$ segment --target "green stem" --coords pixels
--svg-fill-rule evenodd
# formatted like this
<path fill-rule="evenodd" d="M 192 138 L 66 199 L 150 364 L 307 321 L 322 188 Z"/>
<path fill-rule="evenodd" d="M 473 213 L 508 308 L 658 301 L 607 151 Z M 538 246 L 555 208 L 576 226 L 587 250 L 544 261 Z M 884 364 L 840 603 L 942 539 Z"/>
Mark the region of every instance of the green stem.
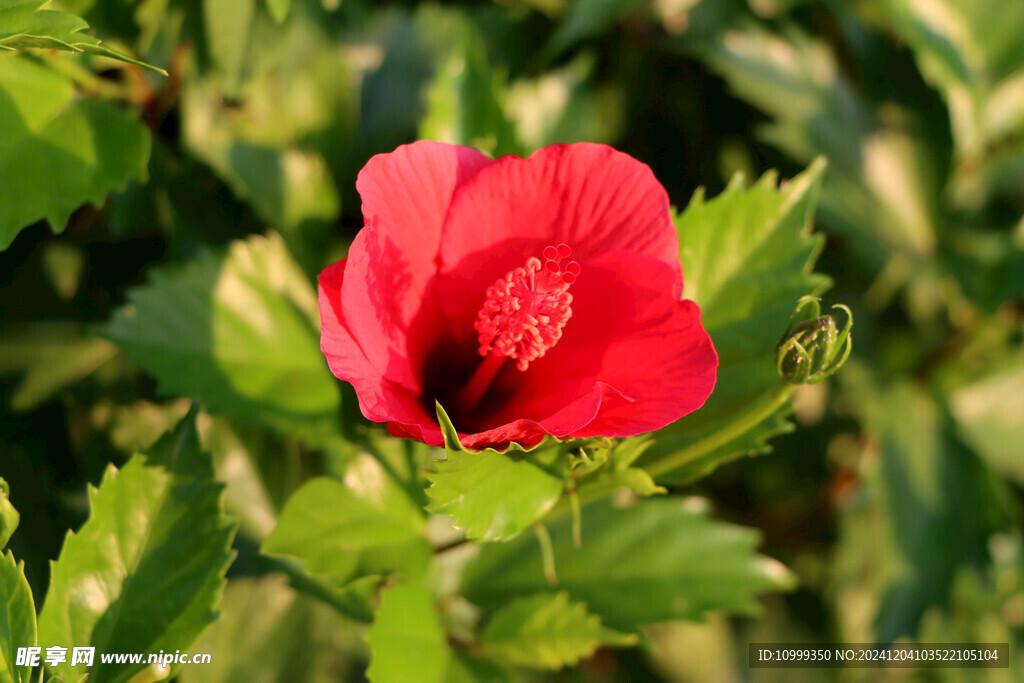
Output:
<path fill-rule="evenodd" d="M 793 390 L 792 385 L 780 383 L 770 392 L 759 397 L 738 420 L 734 420 L 718 431 L 693 444 L 651 464 L 645 468 L 652 478 L 656 478 L 691 462 L 751 430 L 769 418 L 789 401 Z"/>
<path fill-rule="evenodd" d="M 263 556 L 259 559 L 266 564 L 267 568 L 283 574 L 289 578 L 290 582 L 295 589 L 312 596 L 331 606 L 342 615 L 354 621 L 361 623 L 370 623 L 372 617 L 357 610 L 337 592 L 305 572 L 298 563 L 281 558 L 269 556 Z"/>
<path fill-rule="evenodd" d="M 553 546 L 551 538 L 545 526 L 538 522 L 534 522 L 532 526 L 537 538 L 541 552 L 543 569 L 546 580 L 549 585 L 557 585 L 558 581 L 556 571 Z"/>

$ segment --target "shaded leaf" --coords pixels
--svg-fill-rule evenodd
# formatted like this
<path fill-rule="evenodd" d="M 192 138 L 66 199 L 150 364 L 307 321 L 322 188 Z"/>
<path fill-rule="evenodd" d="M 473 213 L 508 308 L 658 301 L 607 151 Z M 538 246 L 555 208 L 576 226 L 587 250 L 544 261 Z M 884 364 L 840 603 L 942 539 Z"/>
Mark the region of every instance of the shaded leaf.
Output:
<path fill-rule="evenodd" d="M 805 295 L 821 293 L 829 284 L 829 278 L 811 271 L 823 244 L 823 236 L 809 233 L 814 209 L 825 166 L 820 160 L 779 189 L 775 174 L 769 173 L 748 189 L 737 179 L 722 194 L 709 201 L 698 191 L 684 211 L 675 218 L 685 279 L 684 295 L 699 303 L 703 323 L 714 343 L 720 362 L 715 390 L 703 408 L 660 431 L 653 447 L 640 460 L 647 465 L 713 438 L 714 445 L 668 471 L 656 470 L 659 480 L 666 474 L 671 481 L 688 482 L 704 475 L 723 462 L 739 455 L 765 452 L 767 439 L 786 431 L 787 393 L 782 391 L 776 367 L 776 347 L 798 299 Z"/>
<path fill-rule="evenodd" d="M 149 132 L 136 117 L 110 102 L 77 97 L 71 80 L 21 56 L 7 56 L 0 60 L 0 158 L 0 186 L 4 187 L 4 199 L 0 206 L 0 249 L 6 249 L 20 230 L 34 222 L 45 219 L 57 233 L 63 230 L 72 212 L 85 203 L 101 205 L 109 192 L 123 188 L 130 180 L 145 180 L 150 149 Z"/>
<path fill-rule="evenodd" d="M 282 512 L 277 526 L 263 544 L 264 553 L 292 556 L 301 560 L 309 573 L 330 577 L 338 587 L 358 577 L 399 571 L 407 576 L 418 576 L 424 571 L 432 551 L 424 536 L 425 520 L 420 510 L 372 457 L 364 454 L 353 460 L 346 472 L 344 482 L 324 477 L 312 479 L 290 497 Z"/>
<path fill-rule="evenodd" d="M 794 582 L 788 570 L 779 563 L 753 552 L 760 539 L 756 531 L 708 519 L 699 501 L 653 497 L 621 510 L 604 503 L 583 509 L 585 541 L 581 548 L 574 547 L 571 520 L 563 516 L 549 526 L 559 587 L 568 591 L 572 600 L 586 603 L 589 610 L 614 627 L 631 630 L 643 624 L 673 619 L 699 619 L 708 609 L 752 614 L 758 611 L 757 593 L 788 589 Z M 533 537 L 521 537 L 508 543 L 484 546 L 463 576 L 463 591 L 468 599 L 490 609 L 513 598 L 551 590 L 544 573 L 541 551 Z"/>
<path fill-rule="evenodd" d="M 587 613 L 586 606 L 581 603 L 570 603 L 568 592 L 542 594 L 514 599 L 491 616 L 479 639 L 483 654 L 515 665 L 544 669 L 558 669 L 573 665 L 593 654 L 602 645 L 629 646 L 636 644 L 636 636 L 624 634 L 603 627 L 599 617 Z"/>
<path fill-rule="evenodd" d="M 280 238 L 273 234 L 234 242 L 222 258 L 208 252 L 179 268 L 153 271 L 150 284 L 128 292 L 129 304 L 117 311 L 102 332 L 121 347 L 129 359 L 156 377 L 164 393 L 176 393 L 200 398 L 211 411 L 231 413 L 246 421 L 266 424 L 287 435 L 298 435 L 315 440 L 335 434 L 340 400 L 337 387 L 319 351 L 318 322 L 315 293 L 307 279 L 291 259 Z"/>
<path fill-rule="evenodd" d="M 51 9 L 40 9 L 48 0 L 0 0 L 0 50 L 13 51 L 28 48 L 53 49 L 87 53 L 127 62 L 160 74 L 167 75 L 163 70 L 136 60 L 123 53 L 101 44 L 100 40 L 84 32 L 89 25 L 81 18 L 72 14 Z"/>
<path fill-rule="evenodd" d="M 373 683 L 406 683 L 413 681 L 424 683 L 442 683 L 446 680 L 452 657 L 441 622 L 428 589 L 421 583 L 411 582 L 397 585 L 382 591 L 380 604 L 373 624 L 366 635 L 372 655 L 366 677 Z"/>
<path fill-rule="evenodd" d="M 116 347 L 104 339 L 83 335 L 79 326 L 72 323 L 53 323 L 39 322 L 26 327 L 10 326 L 0 338 L 0 374 L 11 372 L 23 372 L 23 380 L 10 397 L 10 409 L 18 412 L 31 410 L 63 388 L 84 378 L 117 354 Z"/>
<path fill-rule="evenodd" d="M 0 683 L 29 683 L 32 677 L 30 668 L 16 665 L 17 648 L 36 646 L 36 616 L 32 593 L 24 574 L 24 566 L 15 562 L 13 554 L 9 551 L 0 555 Z M 0 503 L 6 500 L 6 496 L 0 492 Z"/>
<path fill-rule="evenodd" d="M 222 486 L 215 481 L 209 456 L 200 450 L 193 412 L 145 453 L 135 456 L 120 470 L 109 467 L 98 489 L 89 488 L 90 517 L 78 531 L 68 534 L 58 560 L 53 564 L 49 590 L 38 622 L 41 643 L 96 647 L 97 652 L 148 652 L 186 650 L 216 617 L 215 609 L 225 582 L 223 576 L 234 555 L 230 549 L 234 529 L 222 513 Z M 90 682 L 127 681 L 147 664 L 101 663 L 98 658 L 88 672 Z M 86 672 L 67 663 L 55 668 L 68 681 L 79 681 Z"/>

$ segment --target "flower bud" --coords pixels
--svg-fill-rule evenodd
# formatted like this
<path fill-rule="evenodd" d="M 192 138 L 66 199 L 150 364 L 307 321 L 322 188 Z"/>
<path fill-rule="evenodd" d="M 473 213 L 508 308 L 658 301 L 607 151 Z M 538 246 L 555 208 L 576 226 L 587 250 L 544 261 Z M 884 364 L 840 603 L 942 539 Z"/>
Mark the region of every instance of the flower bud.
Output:
<path fill-rule="evenodd" d="M 834 318 L 829 315 L 821 316 L 819 299 L 808 296 L 800 299 L 788 326 L 779 343 L 777 354 L 777 369 L 781 377 L 789 384 L 816 384 L 830 376 L 843 365 L 850 353 L 852 346 L 850 331 L 852 324 L 852 314 L 846 306 L 839 304 L 832 307 L 845 311 L 848 320 L 842 330 L 838 330 Z"/>

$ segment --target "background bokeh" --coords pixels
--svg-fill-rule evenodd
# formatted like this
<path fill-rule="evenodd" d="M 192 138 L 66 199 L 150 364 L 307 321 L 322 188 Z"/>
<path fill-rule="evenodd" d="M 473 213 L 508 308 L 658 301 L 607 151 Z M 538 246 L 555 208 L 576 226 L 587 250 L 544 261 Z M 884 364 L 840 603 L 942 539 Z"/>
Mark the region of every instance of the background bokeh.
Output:
<path fill-rule="evenodd" d="M 800 388 L 795 401 L 796 431 L 773 439 L 774 453 L 731 462 L 685 492 L 708 496 L 718 516 L 763 530 L 763 550 L 796 572 L 799 588 L 765 599 L 761 617 L 725 617 L 652 627 L 642 650 L 608 652 L 551 680 L 626 681 L 879 680 L 878 671 L 748 670 L 745 643 L 910 640 L 930 642 L 1010 642 L 1016 666 L 1008 670 L 892 673 L 891 680 L 1016 680 L 1024 666 L 1024 546 L 1024 48 L 1024 3 L 990 0 L 521 0 L 438 4 L 360 0 L 216 0 L 64 0 L 56 4 L 85 17 L 102 38 L 170 71 L 168 78 L 103 63 L 97 81 L 77 73 L 80 89 L 114 99 L 153 132 L 147 182 L 132 182 L 100 206 L 81 208 L 58 236 L 43 222 L 24 230 L 0 257 L 0 471 L 23 518 L 11 545 L 40 596 L 67 530 L 79 526 L 86 512 L 86 486 L 160 433 L 189 407 L 164 391 L 97 333 L 135 287 L 184 262 L 198 293 L 227 285 L 207 255 L 238 238 L 275 229 L 307 279 L 341 256 L 362 222 L 354 178 L 369 156 L 422 137 L 474 145 L 492 154 L 527 153 L 545 144 L 585 140 L 609 143 L 649 164 L 680 208 L 700 185 L 716 196 L 737 172 L 754 179 L 771 168 L 790 178 L 822 155 L 828 162 L 815 224 L 828 241 L 815 269 L 835 280 L 824 304 L 846 303 L 854 312 L 854 353 L 846 367 L 826 383 Z M 256 424 L 205 417 L 201 426 L 243 525 L 222 618 L 195 650 L 239 654 L 182 672 L 181 681 L 360 680 L 367 655 L 360 628 L 291 591 L 254 550 L 287 495 L 312 473 L 329 472 L 343 455 L 279 435 L 275 423 L 313 434 L 322 426 L 264 406 Z M 290 389 L 314 407 L 335 405 L 333 388 L 311 383 Z M 353 395 L 343 392 L 340 403 L 353 430 L 361 423 Z M 231 345 L 231 330 L 206 329 L 194 337 Z M 41 56 L 72 71 L 77 57 Z M 276 237 L 262 255 L 275 271 Z"/>

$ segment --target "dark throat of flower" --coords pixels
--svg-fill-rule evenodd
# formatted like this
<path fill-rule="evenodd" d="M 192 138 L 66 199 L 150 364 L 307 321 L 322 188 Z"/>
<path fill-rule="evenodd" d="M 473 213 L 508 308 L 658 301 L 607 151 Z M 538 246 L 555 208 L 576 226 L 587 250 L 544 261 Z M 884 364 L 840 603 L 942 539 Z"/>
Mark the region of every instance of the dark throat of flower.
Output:
<path fill-rule="evenodd" d="M 487 289 L 485 302 L 478 313 L 474 327 L 478 334 L 479 352 L 484 359 L 457 397 L 456 404 L 461 411 L 471 410 L 481 401 L 507 358 L 515 359 L 518 371 L 526 371 L 531 362 L 544 356 L 561 338 L 563 329 L 572 314 L 570 288 L 580 274 L 581 268 L 577 261 L 566 261 L 573 251 L 567 244 L 546 247 L 542 253 L 544 260 L 530 257 L 524 267 L 515 268 Z"/>

